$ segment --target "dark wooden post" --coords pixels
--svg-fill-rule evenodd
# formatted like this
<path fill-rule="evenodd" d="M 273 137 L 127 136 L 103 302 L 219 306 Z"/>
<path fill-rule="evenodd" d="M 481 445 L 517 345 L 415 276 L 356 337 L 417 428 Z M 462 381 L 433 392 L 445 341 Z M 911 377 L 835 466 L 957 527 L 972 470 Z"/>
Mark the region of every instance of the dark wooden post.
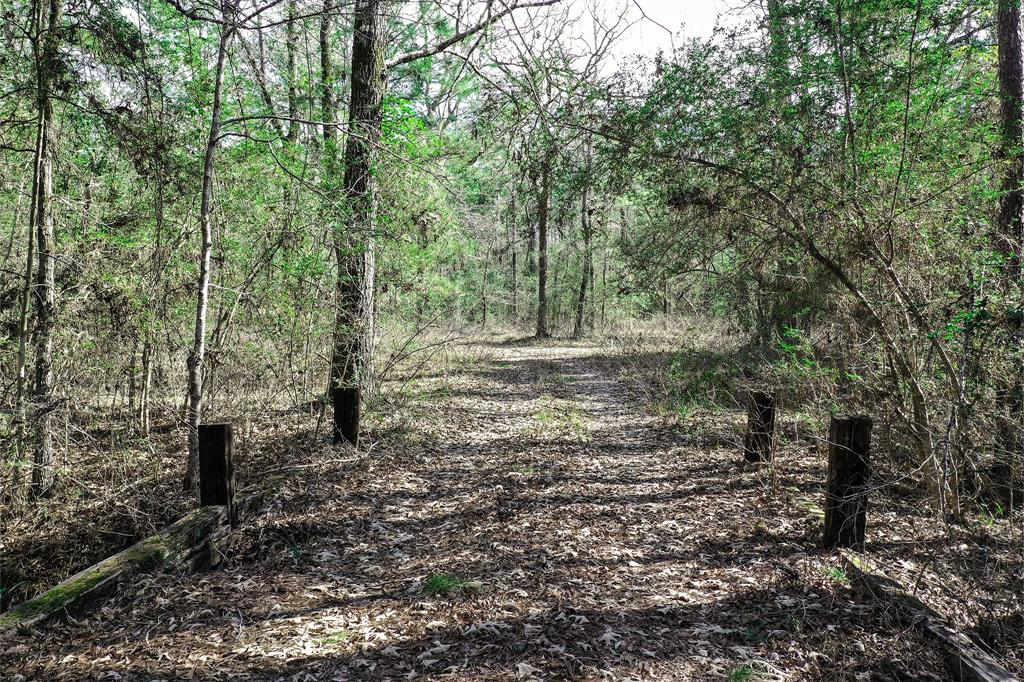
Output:
<path fill-rule="evenodd" d="M 200 501 L 201 506 L 216 505 L 227 506 L 230 523 L 234 526 L 237 521 L 234 500 L 235 487 L 232 454 L 232 425 L 224 422 L 219 424 L 204 424 L 199 426 L 199 450 L 200 460 L 199 479 Z"/>
<path fill-rule="evenodd" d="M 1014 474 L 1014 468 L 1010 461 L 998 461 L 990 467 L 988 471 L 991 487 L 989 495 L 991 503 L 997 504 L 1000 512 L 1005 515 L 1011 515 L 1015 509 L 1019 508 L 1024 497 L 1024 490 L 1016 480 Z"/>
<path fill-rule="evenodd" d="M 359 415 L 360 391 L 359 387 L 343 388 L 335 387 L 332 391 L 333 415 L 333 443 L 339 443 L 346 442 L 358 448 L 359 440 Z"/>
<path fill-rule="evenodd" d="M 870 465 L 870 447 L 872 420 L 866 416 L 837 416 L 832 418 L 829 439 L 828 481 L 826 491 L 823 543 L 827 548 L 842 547 L 862 548 L 865 540 L 866 514 L 868 503 L 868 488 L 871 476 Z"/>
<path fill-rule="evenodd" d="M 775 411 L 775 405 L 776 399 L 774 394 L 765 392 L 751 391 L 749 401 L 747 430 L 744 442 L 744 456 L 747 462 L 767 462 L 772 460 L 773 454 Z"/>

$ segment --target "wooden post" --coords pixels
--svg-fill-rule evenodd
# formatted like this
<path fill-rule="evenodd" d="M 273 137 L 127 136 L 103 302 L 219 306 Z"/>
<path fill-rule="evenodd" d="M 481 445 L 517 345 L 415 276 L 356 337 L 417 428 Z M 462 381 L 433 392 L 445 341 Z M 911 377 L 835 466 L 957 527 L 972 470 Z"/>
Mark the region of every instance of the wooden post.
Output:
<path fill-rule="evenodd" d="M 235 525 L 237 521 L 235 513 L 234 494 L 235 490 L 232 454 L 232 425 L 224 422 L 219 424 L 204 424 L 199 426 L 199 452 L 200 460 L 199 479 L 200 501 L 201 506 L 215 505 L 227 507 L 230 524 Z"/>
<path fill-rule="evenodd" d="M 334 444 L 346 442 L 358 448 L 359 442 L 359 416 L 360 392 L 359 387 L 345 388 L 334 387 L 332 391 L 333 415 L 333 440 Z"/>
<path fill-rule="evenodd" d="M 990 483 L 989 500 L 992 506 L 996 506 L 1000 514 L 1011 515 L 1015 509 L 1019 508 L 1024 497 L 1024 488 L 1015 480 L 1014 469 L 1010 461 L 998 461 L 989 467 L 988 474 Z"/>
<path fill-rule="evenodd" d="M 826 490 L 823 544 L 828 548 L 841 547 L 862 548 L 865 540 L 866 514 L 868 503 L 868 488 L 871 476 L 870 465 L 870 447 L 872 420 L 866 416 L 837 416 L 832 418 L 829 439 L 828 481 Z"/>
<path fill-rule="evenodd" d="M 749 399 L 747 431 L 744 442 L 744 457 L 747 462 L 771 462 L 773 455 L 775 408 L 776 399 L 774 394 L 765 392 L 751 391 Z"/>

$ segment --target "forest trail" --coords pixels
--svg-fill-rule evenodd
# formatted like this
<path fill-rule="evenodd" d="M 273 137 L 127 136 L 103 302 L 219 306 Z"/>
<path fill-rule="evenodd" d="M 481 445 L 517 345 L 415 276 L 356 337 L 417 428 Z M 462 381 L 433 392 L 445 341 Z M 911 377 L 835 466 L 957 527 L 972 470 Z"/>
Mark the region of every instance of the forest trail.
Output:
<path fill-rule="evenodd" d="M 275 505 L 240 528 L 224 568 L 205 574 L 147 577 L 83 620 L 52 625 L 0 657 L 0 670 L 44 679 L 152 678 L 337 680 L 376 679 L 723 679 L 746 667 L 766 674 L 756 679 L 827 679 L 831 661 L 845 660 L 845 670 L 898 668 L 901 653 L 926 657 L 909 636 L 889 647 L 857 645 L 874 637 L 861 607 L 835 596 L 802 520 L 773 503 L 757 473 L 739 465 L 736 448 L 672 429 L 640 410 L 617 379 L 616 356 L 597 346 L 474 345 L 446 371 L 412 384 L 417 398 L 395 412 L 406 416 L 387 431 L 371 435 L 368 453 L 315 463 L 286 485 Z"/>

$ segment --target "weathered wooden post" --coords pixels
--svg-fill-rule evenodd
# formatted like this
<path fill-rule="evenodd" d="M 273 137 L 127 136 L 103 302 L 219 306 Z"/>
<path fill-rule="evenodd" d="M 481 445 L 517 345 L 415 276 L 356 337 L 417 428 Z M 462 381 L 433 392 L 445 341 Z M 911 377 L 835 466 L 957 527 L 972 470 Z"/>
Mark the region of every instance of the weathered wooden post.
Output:
<path fill-rule="evenodd" d="M 871 476 L 870 463 L 870 446 L 872 421 L 869 416 L 833 416 L 830 427 L 829 442 L 828 476 L 826 492 L 823 543 L 827 548 L 846 547 L 861 549 L 865 541 L 866 514 L 868 503 L 868 488 Z"/>
<path fill-rule="evenodd" d="M 776 399 L 774 393 L 751 391 L 749 400 L 747 430 L 744 441 L 744 457 L 747 462 L 771 462 L 773 455 L 775 411 Z"/>
<path fill-rule="evenodd" d="M 232 425 L 227 423 L 203 424 L 199 426 L 199 450 L 200 460 L 199 479 L 200 501 L 201 506 L 218 505 L 227 507 L 229 520 L 232 526 L 237 522 L 234 498 L 235 487 L 232 454 Z"/>
<path fill-rule="evenodd" d="M 358 409 L 353 409 L 353 405 L 358 407 L 360 398 L 360 389 L 356 387 L 345 388 L 335 387 L 332 390 L 333 418 L 333 443 L 339 443 L 346 442 L 358 448 L 359 432 L 359 416 Z"/>
<path fill-rule="evenodd" d="M 992 501 L 998 504 L 1003 511 L 1003 513 L 1007 513 L 1011 508 L 1013 500 L 1012 483 L 1012 469 L 1011 464 L 1007 461 L 998 461 L 989 467 L 989 476 L 991 483 Z"/>
<path fill-rule="evenodd" d="M 1012 461 L 1002 460 L 994 463 L 988 468 L 989 488 L 988 495 L 990 503 L 1002 514 L 1011 515 L 1015 509 L 1019 508 L 1024 497 L 1024 491 L 1014 475 L 1014 469 Z"/>

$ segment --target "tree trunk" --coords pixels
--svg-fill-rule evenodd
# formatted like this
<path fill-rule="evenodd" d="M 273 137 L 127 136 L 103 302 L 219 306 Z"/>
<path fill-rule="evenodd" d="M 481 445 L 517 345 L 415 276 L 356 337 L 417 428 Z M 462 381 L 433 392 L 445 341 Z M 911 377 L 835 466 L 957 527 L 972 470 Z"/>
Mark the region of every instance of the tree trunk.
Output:
<path fill-rule="evenodd" d="M 671 311 L 669 279 L 668 275 L 663 273 L 662 278 L 662 309 L 663 323 L 667 323 L 667 319 Z"/>
<path fill-rule="evenodd" d="M 339 221 L 330 199 L 337 190 L 338 162 L 338 146 L 335 125 L 337 119 L 336 102 L 334 95 L 334 67 L 331 46 L 331 34 L 333 30 L 333 17 L 334 9 L 333 0 L 324 0 L 319 30 L 320 68 L 320 96 L 323 149 L 321 187 L 325 199 L 321 206 L 322 218 L 334 241 L 338 242 L 340 229 Z M 327 398 L 332 398 L 335 392 L 335 383 L 334 368 L 336 362 L 332 351 L 332 358 L 327 390 Z"/>
<path fill-rule="evenodd" d="M 37 136 L 34 161 L 32 227 L 35 231 L 37 264 L 34 295 L 35 323 L 35 361 L 34 406 L 31 417 L 35 422 L 36 440 L 31 484 L 33 497 L 45 497 L 51 494 L 55 480 L 53 453 L 52 413 L 55 406 L 52 359 L 53 349 L 53 334 L 56 318 L 55 267 L 55 232 L 52 205 L 55 144 L 53 90 L 60 66 L 59 33 L 64 8 L 61 0 L 39 0 L 36 8 L 34 45 L 37 73 Z"/>
<path fill-rule="evenodd" d="M 298 39 L 296 26 L 297 16 L 297 9 L 296 0 L 289 0 L 287 6 L 287 22 L 285 26 L 286 38 L 287 99 L 289 120 L 286 138 L 289 145 L 297 142 L 300 123 L 297 119 L 299 118 L 298 85 L 297 64 Z"/>
<path fill-rule="evenodd" d="M 148 338 L 143 345 L 141 365 L 141 386 L 138 415 L 138 427 L 143 436 L 148 436 L 150 429 L 150 407 L 152 383 L 152 372 L 153 344 Z"/>
<path fill-rule="evenodd" d="M 1004 266 L 1004 290 L 1007 300 L 1014 300 L 1015 291 L 1021 287 L 1022 269 L 1021 250 L 1024 246 L 1024 153 L 1024 66 L 1022 60 L 1021 13 L 1020 0 L 998 0 L 997 10 L 998 54 L 998 69 L 1001 111 L 1001 137 L 998 157 L 1006 163 L 995 240 L 999 251 L 1006 259 Z M 1012 369 L 997 379 L 996 394 L 1000 410 L 997 438 L 997 457 L 1008 463 L 1011 479 L 1018 465 L 1024 443 L 1021 431 L 1024 418 L 1024 386 L 1021 381 L 1024 370 L 1024 346 L 1022 313 L 1018 310 L 1008 316 L 1009 349 Z"/>
<path fill-rule="evenodd" d="M 129 420 L 134 419 L 135 414 L 138 401 L 139 379 L 139 365 L 137 361 L 139 354 L 139 339 L 137 336 L 133 341 L 127 374 L 128 383 L 127 396 L 127 403 Z"/>
<path fill-rule="evenodd" d="M 165 159 L 161 148 L 155 180 L 154 209 L 156 234 L 152 262 L 151 284 L 153 293 L 153 310 L 159 309 L 161 317 L 165 320 L 163 300 L 163 239 L 164 225 Z M 156 331 L 156 326 L 152 321 L 144 326 L 143 335 L 141 389 L 138 414 L 138 425 L 142 434 L 149 436 L 152 395 L 152 384 L 153 366 Z M 163 119 L 161 114 L 160 123 L 162 136 Z"/>
<path fill-rule="evenodd" d="M 373 300 L 375 274 L 374 239 L 376 226 L 377 194 L 373 167 L 381 132 L 384 79 L 384 20 L 381 0 L 356 0 L 354 12 L 349 120 L 350 131 L 345 150 L 345 190 L 351 213 L 347 234 L 335 234 L 335 253 L 338 264 L 338 304 L 334 334 L 334 352 L 332 371 L 336 415 L 342 413 L 345 429 L 335 427 L 334 440 L 358 445 L 361 391 L 371 384 L 374 327 Z"/>
<path fill-rule="evenodd" d="M 533 274 L 537 272 L 536 250 L 537 244 L 536 245 L 537 237 L 534 216 L 527 206 L 526 216 L 525 232 L 526 240 L 526 274 Z M 538 187 L 536 174 L 531 171 L 530 178 L 535 201 L 540 193 Z M 539 211 L 539 200 L 535 202 L 538 204 L 534 211 Z"/>
<path fill-rule="evenodd" d="M 516 225 L 517 196 L 514 189 L 511 197 L 510 214 L 509 237 L 510 261 L 510 286 L 511 290 L 510 305 L 510 317 L 514 324 L 518 319 L 518 259 Z"/>
<path fill-rule="evenodd" d="M 485 258 L 481 289 L 481 329 L 486 329 L 488 312 L 488 288 L 487 290 L 490 266 L 491 251 L 488 248 L 485 254 Z"/>
<path fill-rule="evenodd" d="M 561 302 L 562 297 L 558 295 L 559 290 L 559 276 L 562 271 L 562 267 L 565 257 L 565 251 L 560 251 L 555 258 L 553 264 L 549 262 L 550 285 L 549 289 L 554 293 L 548 312 L 549 328 L 552 322 L 557 327 L 561 318 Z"/>
<path fill-rule="evenodd" d="M 537 202 L 537 212 L 538 216 L 537 227 L 538 242 L 537 247 L 538 297 L 536 337 L 541 338 L 550 338 L 547 309 L 548 231 L 549 205 L 551 190 L 551 153 L 546 150 L 541 169 L 540 187 Z"/>
<path fill-rule="evenodd" d="M 137 427 L 144 436 L 148 436 L 150 431 L 151 396 L 158 327 L 156 320 L 166 321 L 165 296 L 163 292 L 165 205 L 166 145 L 164 95 L 162 81 L 152 75 L 148 50 L 141 53 L 141 63 L 144 87 L 142 92 L 147 116 L 152 120 L 157 137 L 155 146 L 156 164 L 154 176 L 153 209 L 155 224 L 155 237 L 150 262 L 149 298 L 141 325 L 142 344 L 139 404 L 137 414 Z M 153 94 L 160 98 L 160 105 L 154 105 Z M 146 39 L 154 39 L 151 34 Z"/>
<path fill-rule="evenodd" d="M 29 423 L 27 365 L 27 350 L 29 339 L 29 327 L 28 323 L 33 279 L 35 235 L 35 193 L 33 192 L 30 208 L 29 220 L 30 224 L 27 233 L 27 250 L 25 270 L 22 288 L 19 298 L 18 338 L 18 350 L 15 407 L 16 449 L 11 478 L 11 499 L 16 503 L 24 500 L 24 491 L 22 485 L 22 468 L 28 460 L 29 438 L 28 427 Z M 38 157 L 38 139 L 37 141 L 37 159 Z"/>
<path fill-rule="evenodd" d="M 332 0 L 324 0 L 321 18 L 319 38 L 321 77 L 320 87 L 321 105 L 321 116 L 323 123 L 322 134 L 324 145 L 324 178 L 325 189 L 331 189 L 330 183 L 336 170 L 337 146 L 335 139 L 336 106 L 333 93 L 334 79 L 330 39 L 332 28 L 332 21 L 334 9 Z"/>
<path fill-rule="evenodd" d="M 581 282 L 576 304 L 575 319 L 573 338 L 578 339 L 582 337 L 584 332 L 586 305 L 586 300 L 593 272 L 593 261 L 591 248 L 592 234 L 592 229 L 589 200 L 589 185 L 585 185 L 582 192 L 581 213 L 581 223 L 583 234 L 583 254 L 581 272 Z M 590 164 L 588 162 L 588 176 Z"/>
<path fill-rule="evenodd" d="M 606 324 L 606 307 L 608 295 L 607 296 L 608 254 L 607 244 L 605 243 L 603 250 L 602 279 L 601 282 L 601 299 L 600 322 L 603 330 Z"/>
<path fill-rule="evenodd" d="M 998 61 L 1001 114 L 1001 135 L 999 155 L 1006 163 L 998 220 L 1000 250 L 1012 259 L 1019 261 L 1016 247 L 1020 246 L 1022 218 L 1024 210 L 1024 157 L 1020 146 L 1024 143 L 1024 67 L 1022 63 L 1021 14 L 1019 0 L 998 0 Z"/>
<path fill-rule="evenodd" d="M 292 153 L 291 147 L 297 143 L 300 125 L 299 115 L 297 61 L 298 41 L 296 25 L 297 9 L 296 0 L 288 0 L 286 9 L 287 21 L 285 25 L 286 75 L 288 116 L 289 120 L 285 138 L 287 145 L 283 155 L 287 156 Z M 284 232 L 290 235 L 293 226 L 296 207 L 292 207 L 297 194 L 293 189 L 293 185 L 289 178 L 285 178 L 282 194 L 282 219 Z"/>
<path fill-rule="evenodd" d="M 220 135 L 223 80 L 229 42 L 233 34 L 233 27 L 224 24 L 221 29 L 215 73 L 214 91 L 210 127 L 205 151 L 200 212 L 202 239 L 193 348 L 188 361 L 188 400 L 187 417 L 189 429 L 189 457 L 183 485 L 186 490 L 196 489 L 199 460 L 199 426 L 202 414 L 203 382 L 203 368 L 205 353 L 206 320 L 209 304 L 210 267 L 213 244 L 213 179 L 215 155 Z"/>

